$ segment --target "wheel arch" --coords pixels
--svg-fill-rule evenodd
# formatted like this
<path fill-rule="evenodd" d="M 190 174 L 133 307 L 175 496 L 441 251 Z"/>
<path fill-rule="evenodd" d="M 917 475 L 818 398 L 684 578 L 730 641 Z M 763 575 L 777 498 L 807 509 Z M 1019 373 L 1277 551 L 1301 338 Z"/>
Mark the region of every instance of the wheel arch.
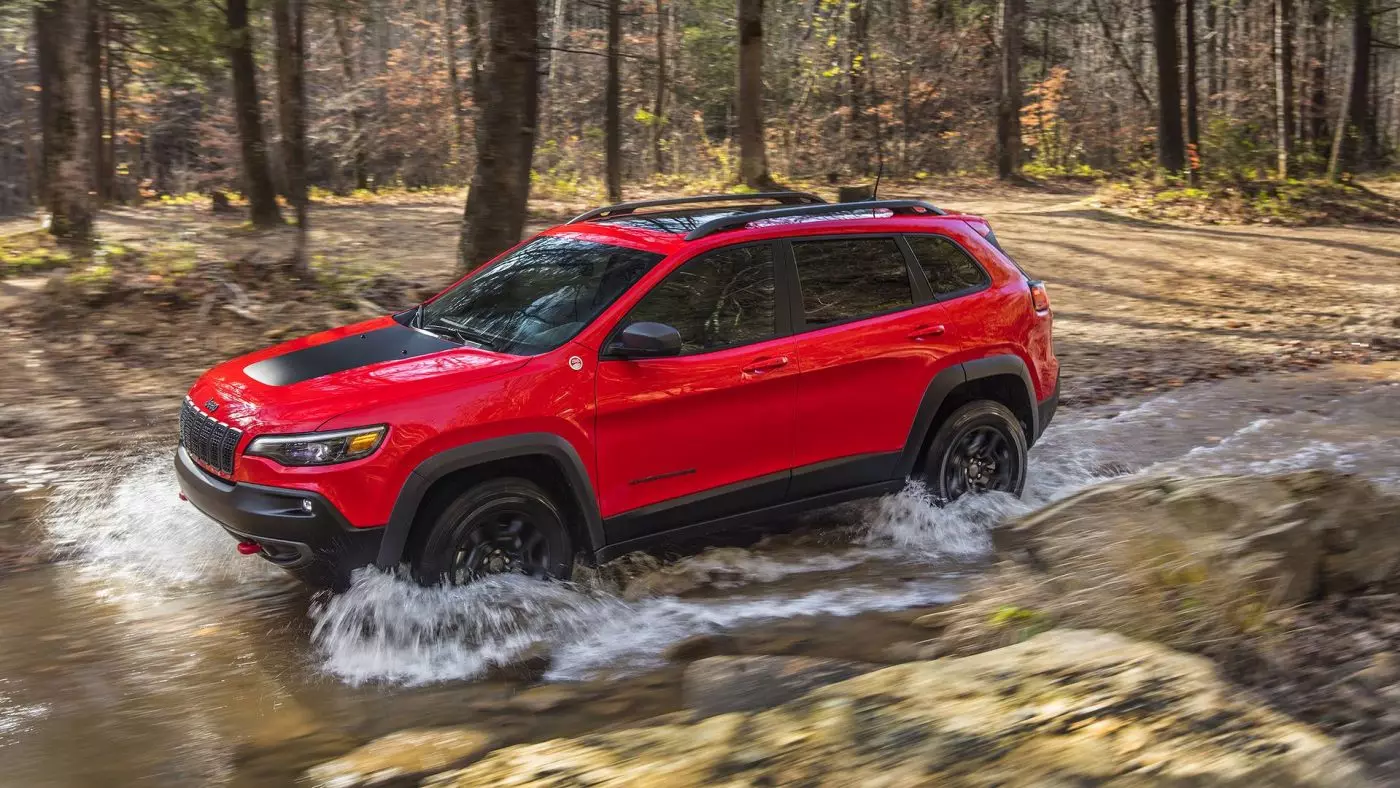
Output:
<path fill-rule="evenodd" d="M 477 442 L 447 450 L 425 460 L 412 471 L 395 501 L 375 563 L 382 568 L 394 567 L 409 557 L 410 547 L 423 512 L 454 492 L 479 479 L 507 475 L 530 479 L 556 495 L 559 504 L 567 508 L 565 516 L 575 548 L 591 555 L 604 546 L 602 522 L 587 469 L 574 447 L 563 437 L 550 433 L 525 433 Z"/>
<path fill-rule="evenodd" d="M 904 478 L 912 475 L 918 466 L 936 429 L 957 407 L 977 399 L 990 399 L 1006 405 L 1024 425 L 1027 447 L 1032 446 L 1039 434 L 1039 417 L 1032 381 L 1026 363 L 1018 356 L 1007 354 L 972 360 L 946 368 L 936 375 L 927 388 L 919 407 L 897 470 Z"/>

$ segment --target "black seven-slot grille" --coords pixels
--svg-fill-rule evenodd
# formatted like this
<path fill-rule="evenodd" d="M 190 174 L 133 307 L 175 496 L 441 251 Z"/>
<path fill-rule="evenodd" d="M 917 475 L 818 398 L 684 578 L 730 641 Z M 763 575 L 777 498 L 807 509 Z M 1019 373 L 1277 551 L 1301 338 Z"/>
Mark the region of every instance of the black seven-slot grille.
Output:
<path fill-rule="evenodd" d="M 235 452 L 243 433 L 203 413 L 190 399 L 186 397 L 180 413 L 180 442 L 190 454 L 204 465 L 226 476 L 231 476 L 233 472 Z"/>

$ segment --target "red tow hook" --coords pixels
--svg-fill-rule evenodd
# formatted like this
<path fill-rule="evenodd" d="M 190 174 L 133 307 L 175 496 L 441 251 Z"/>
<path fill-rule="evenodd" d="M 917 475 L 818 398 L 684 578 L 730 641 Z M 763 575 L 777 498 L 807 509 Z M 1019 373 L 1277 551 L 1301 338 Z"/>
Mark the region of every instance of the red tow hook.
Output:
<path fill-rule="evenodd" d="M 186 494 L 182 491 L 178 493 L 179 500 L 184 501 L 188 501 Z"/>
<path fill-rule="evenodd" d="M 262 547 L 257 542 L 251 541 L 240 541 L 237 545 L 238 552 L 243 555 L 255 555 L 262 552 Z"/>

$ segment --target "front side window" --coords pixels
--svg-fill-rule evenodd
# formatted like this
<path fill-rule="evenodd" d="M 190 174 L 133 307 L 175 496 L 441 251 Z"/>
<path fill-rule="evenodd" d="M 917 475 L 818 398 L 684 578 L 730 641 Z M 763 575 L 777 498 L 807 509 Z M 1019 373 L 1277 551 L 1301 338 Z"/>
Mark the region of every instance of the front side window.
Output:
<path fill-rule="evenodd" d="M 657 322 L 675 327 L 682 337 L 682 355 L 694 354 L 766 340 L 777 334 L 774 256 L 770 243 L 718 250 L 692 259 L 675 270 L 638 302 L 618 328 L 638 322 Z"/>
<path fill-rule="evenodd" d="M 664 258 L 656 253 L 559 236 L 541 236 L 523 245 L 483 271 L 462 282 L 422 308 L 414 318 L 415 327 L 499 352 L 530 356 L 551 350 L 571 339 L 608 306 Z"/>
<path fill-rule="evenodd" d="M 989 281 L 986 273 L 960 246 L 949 239 L 935 235 L 907 235 L 906 239 L 914 252 L 935 296 L 939 297 L 971 290 L 985 284 Z"/>
<path fill-rule="evenodd" d="M 808 326 L 823 326 L 892 311 L 914 305 L 914 297 L 904 256 L 894 238 L 844 238 L 794 242 L 792 246 L 800 282 L 805 319 Z"/>

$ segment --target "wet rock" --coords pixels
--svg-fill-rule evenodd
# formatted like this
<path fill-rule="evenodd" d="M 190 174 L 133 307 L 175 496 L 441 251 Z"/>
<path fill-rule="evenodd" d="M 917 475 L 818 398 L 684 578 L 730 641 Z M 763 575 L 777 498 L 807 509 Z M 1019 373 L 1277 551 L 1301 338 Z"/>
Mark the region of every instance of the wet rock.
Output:
<path fill-rule="evenodd" d="M 1373 692 L 1377 692 L 1400 681 L 1400 663 L 1393 652 L 1382 652 L 1373 656 L 1367 666 L 1352 676 L 1355 681 Z"/>
<path fill-rule="evenodd" d="M 486 670 L 483 679 L 487 681 L 499 681 L 529 683 L 539 682 L 552 666 L 553 658 L 548 646 L 542 643 L 535 643 L 506 661 L 493 665 Z"/>
<path fill-rule="evenodd" d="M 1351 592 L 1396 576 L 1400 566 L 1400 498 L 1384 495 L 1366 480 L 1326 470 L 1266 476 L 1223 476 L 1186 479 L 1134 479 L 1095 486 L 993 531 L 993 542 L 998 551 L 1018 557 L 1037 569 L 1059 572 L 1066 567 L 1093 568 L 1093 557 L 1107 550 L 1141 552 L 1144 559 L 1168 553 L 1183 558 L 1169 582 L 1189 585 L 1196 575 L 1239 582 L 1241 590 L 1279 607 L 1312 599 L 1324 593 Z"/>
<path fill-rule="evenodd" d="M 663 654 L 664 658 L 673 662 L 688 662 L 733 652 L 737 644 L 733 638 L 727 635 L 714 633 L 691 636 L 679 641 L 668 647 Z"/>
<path fill-rule="evenodd" d="M 705 588 L 730 586 L 747 581 L 764 581 L 773 570 L 769 562 L 749 549 L 734 547 L 709 548 L 692 557 L 639 574 L 626 583 L 622 596 L 629 601 L 658 596 L 679 596 Z"/>
<path fill-rule="evenodd" d="M 886 647 L 881 654 L 883 662 L 895 664 L 936 659 L 946 654 L 948 650 L 947 646 L 936 639 L 917 642 L 905 641 L 893 643 Z"/>
<path fill-rule="evenodd" d="M 1008 785 L 1254 785 L 1342 788 L 1369 785 L 1358 766 L 1340 752 L 1336 743 L 1312 729 L 1258 705 L 1221 681 L 1208 661 L 1105 632 L 1059 629 L 1018 645 L 965 658 L 899 665 L 815 689 L 797 699 L 761 712 L 732 712 L 702 719 L 515 746 L 494 751 L 475 764 L 428 779 L 426 786 L 589 784 L 595 786 L 732 784 L 737 785 L 854 784 L 975 786 Z"/>
<path fill-rule="evenodd" d="M 525 690 L 510 701 L 510 706 L 533 714 L 543 713 L 579 701 L 589 696 L 575 688 L 564 684 L 546 684 Z"/>
<path fill-rule="evenodd" d="M 340 757 L 308 769 L 303 776 L 312 785 L 328 788 L 351 788 L 359 786 L 412 785 L 423 776 L 466 765 L 489 751 L 496 741 L 492 735 L 470 727 L 452 727 L 403 730 L 375 740 Z"/>
<path fill-rule="evenodd" d="M 684 705 L 701 717 L 740 711 L 754 711 L 773 707 L 792 700 L 815 688 L 842 681 L 879 668 L 873 664 L 803 657 L 745 656 L 741 657 L 714 657 L 700 660 L 687 667 L 683 681 L 682 697 Z"/>

